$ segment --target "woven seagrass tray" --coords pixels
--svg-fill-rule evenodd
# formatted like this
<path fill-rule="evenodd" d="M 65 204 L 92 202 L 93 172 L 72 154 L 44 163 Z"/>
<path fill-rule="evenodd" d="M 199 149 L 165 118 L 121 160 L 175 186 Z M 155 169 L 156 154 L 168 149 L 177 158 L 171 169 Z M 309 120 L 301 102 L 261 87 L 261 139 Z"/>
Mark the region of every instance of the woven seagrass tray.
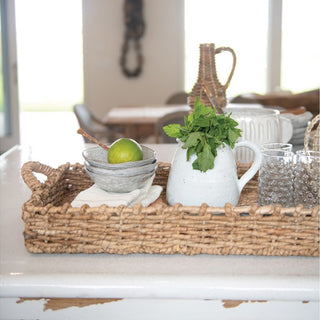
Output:
<path fill-rule="evenodd" d="M 138 204 L 133 207 L 109 207 L 105 205 L 98 207 L 91 207 L 85 204 L 80 208 L 69 205 L 79 192 L 91 186 L 92 182 L 85 172 L 83 165 L 67 163 L 55 169 L 38 162 L 29 162 L 24 164 L 21 171 L 23 179 L 32 192 L 31 198 L 23 205 L 22 219 L 25 223 L 24 237 L 26 249 L 32 253 L 101 253 L 124 254 L 134 253 L 179 254 L 253 255 L 282 256 L 319 256 L 319 206 L 309 209 L 300 206 L 289 208 L 266 206 L 261 208 L 256 204 L 257 194 L 257 176 L 248 183 L 242 192 L 238 206 L 227 204 L 223 207 L 210 207 L 204 204 L 200 207 L 176 205 L 172 206 L 167 205 L 165 193 L 170 164 L 159 163 L 154 183 L 164 187 L 160 198 L 148 207 L 143 207 Z M 34 173 L 41 173 L 48 177 L 45 182 L 40 182 Z M 238 165 L 239 176 L 249 167 L 245 165 Z"/>

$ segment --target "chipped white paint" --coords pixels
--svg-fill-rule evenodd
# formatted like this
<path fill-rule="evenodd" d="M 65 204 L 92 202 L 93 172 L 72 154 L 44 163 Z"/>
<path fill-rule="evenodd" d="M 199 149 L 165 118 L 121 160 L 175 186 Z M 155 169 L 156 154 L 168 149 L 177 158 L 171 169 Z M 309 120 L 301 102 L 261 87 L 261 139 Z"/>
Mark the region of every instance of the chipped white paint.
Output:
<path fill-rule="evenodd" d="M 319 319 L 319 305 L 315 302 L 304 303 L 300 302 L 276 301 L 263 302 L 249 301 L 245 301 L 234 307 L 230 308 L 225 308 L 226 301 L 216 300 L 208 300 L 146 299 L 127 299 L 109 303 L 89 305 L 85 307 L 71 307 L 53 311 L 48 309 L 44 311 L 46 300 L 32 300 L 17 304 L 17 299 L 0 299 L 0 319 L 36 319 L 47 320 L 66 319 L 125 320 L 123 319 L 138 320 L 181 320 L 210 320 L 214 319 L 243 320 L 253 319 L 266 320 L 284 320 Z"/>

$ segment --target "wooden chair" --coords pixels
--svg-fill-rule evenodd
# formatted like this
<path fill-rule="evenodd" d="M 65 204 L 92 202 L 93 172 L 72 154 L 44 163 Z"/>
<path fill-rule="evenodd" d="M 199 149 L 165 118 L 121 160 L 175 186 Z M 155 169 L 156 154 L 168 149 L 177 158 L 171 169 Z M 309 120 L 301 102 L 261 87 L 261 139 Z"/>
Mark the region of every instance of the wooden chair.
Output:
<path fill-rule="evenodd" d="M 182 91 L 180 92 L 175 93 L 168 98 L 166 102 L 166 104 L 187 104 L 187 102 L 188 94 L 186 92 Z"/>
<path fill-rule="evenodd" d="M 261 104 L 265 106 L 277 106 L 282 107 L 289 110 L 295 108 L 303 106 L 315 116 L 319 113 L 319 89 L 314 89 L 316 90 L 312 90 L 294 94 L 290 93 L 285 93 L 281 92 L 277 93 L 271 93 L 263 95 L 254 93 L 244 94 L 238 96 L 232 99 L 230 102 L 235 103 L 257 103 Z"/>
<path fill-rule="evenodd" d="M 94 137 L 99 140 L 108 141 L 110 137 L 109 136 L 109 131 L 107 127 L 97 118 L 91 112 L 86 105 L 82 104 L 76 104 L 73 108 L 74 112 L 76 116 L 80 127 L 90 135 Z M 90 142 L 87 138 L 83 137 L 83 138 L 86 143 Z"/>
<path fill-rule="evenodd" d="M 189 111 L 176 111 L 178 112 L 173 112 L 166 115 L 159 119 L 155 127 L 156 139 L 158 143 L 176 143 L 176 138 L 174 138 L 167 136 L 165 132 L 163 131 L 163 127 L 169 124 L 177 124 L 184 125 L 184 117 L 189 115 Z"/>

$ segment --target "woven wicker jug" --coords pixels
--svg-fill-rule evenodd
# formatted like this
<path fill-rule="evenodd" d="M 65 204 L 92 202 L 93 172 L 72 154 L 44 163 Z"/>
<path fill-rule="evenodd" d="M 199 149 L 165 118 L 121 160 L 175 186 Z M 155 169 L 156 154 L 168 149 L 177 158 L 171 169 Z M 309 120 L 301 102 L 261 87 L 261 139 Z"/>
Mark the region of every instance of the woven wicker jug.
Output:
<path fill-rule="evenodd" d="M 235 69 L 236 61 L 236 56 L 232 48 L 227 47 L 223 47 L 215 48 L 215 44 L 211 43 L 209 44 L 200 44 L 200 52 L 199 65 L 198 78 L 188 98 L 188 102 L 191 107 L 193 107 L 197 97 L 199 97 L 201 102 L 208 106 L 212 106 L 212 101 L 217 107 L 221 108 L 225 107 L 227 103 L 226 94 L 226 90 L 229 85 Z M 231 71 L 227 80 L 223 86 L 220 82 L 217 75 L 215 55 L 225 51 L 229 51 L 232 55 L 233 59 L 233 63 Z M 211 99 L 211 103 L 207 92 L 204 92 L 203 87 L 205 83 L 210 92 Z"/>

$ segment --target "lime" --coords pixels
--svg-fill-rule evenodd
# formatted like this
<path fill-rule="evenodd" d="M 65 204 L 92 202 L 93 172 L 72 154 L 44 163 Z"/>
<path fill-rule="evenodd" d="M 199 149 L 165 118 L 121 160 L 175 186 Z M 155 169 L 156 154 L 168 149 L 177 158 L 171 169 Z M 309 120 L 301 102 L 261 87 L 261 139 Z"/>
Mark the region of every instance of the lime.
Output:
<path fill-rule="evenodd" d="M 117 140 L 110 146 L 110 148 L 108 152 L 108 162 L 113 164 L 126 162 L 133 161 L 138 161 L 143 159 L 143 154 L 141 146 L 134 140 L 133 139 L 125 138 L 121 138 Z"/>

